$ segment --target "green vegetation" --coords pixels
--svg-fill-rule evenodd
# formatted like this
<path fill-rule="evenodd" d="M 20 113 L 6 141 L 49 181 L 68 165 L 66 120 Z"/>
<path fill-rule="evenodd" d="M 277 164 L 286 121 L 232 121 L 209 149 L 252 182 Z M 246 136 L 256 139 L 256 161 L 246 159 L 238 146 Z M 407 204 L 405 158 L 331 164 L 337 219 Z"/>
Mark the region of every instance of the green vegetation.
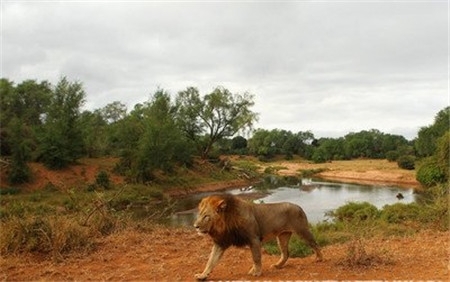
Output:
<path fill-rule="evenodd" d="M 397 162 L 399 167 L 405 169 L 410 170 L 414 170 L 415 168 L 415 157 L 410 155 L 405 155 L 398 157 Z"/>
<path fill-rule="evenodd" d="M 237 132 L 249 129 L 257 119 L 257 114 L 250 110 L 254 104 L 252 94 L 234 94 L 222 87 L 218 87 L 202 97 L 196 88 L 191 87 L 179 92 L 175 99 L 171 100 L 171 95 L 162 89 L 158 89 L 147 102 L 135 105 L 133 110 L 128 113 L 125 105 L 118 101 L 108 104 L 103 108 L 92 111 L 81 111 L 86 96 L 81 82 L 71 82 L 64 77 L 54 86 L 45 81 L 40 83 L 33 80 L 27 80 L 17 85 L 6 79 L 0 79 L 0 116 L 1 158 L 11 159 L 8 171 L 10 184 L 30 182 L 32 176 L 25 162 L 30 161 L 41 162 L 51 169 L 63 169 L 75 163 L 82 157 L 92 157 L 113 156 L 121 159 L 116 172 L 126 176 L 129 183 L 147 183 L 154 180 L 159 172 L 172 173 L 175 167 L 192 165 L 194 156 L 199 156 L 203 159 L 217 159 L 222 152 L 222 145 L 236 151 L 245 152 L 246 140 L 234 136 Z"/>
<path fill-rule="evenodd" d="M 196 87 L 189 87 L 173 95 L 162 89 L 156 90 L 147 102 L 138 104 L 130 111 L 119 101 L 113 101 L 102 108 L 91 111 L 81 111 L 86 95 L 81 82 L 72 82 L 64 77 L 54 86 L 45 81 L 26 80 L 17 85 L 6 79 L 0 79 L 0 130 L 1 158 L 9 160 L 8 175 L 10 184 L 26 183 L 32 180 L 33 176 L 27 165 L 27 161 L 38 161 L 53 169 L 61 169 L 75 163 L 82 157 L 116 157 L 121 158 L 115 172 L 127 177 L 128 183 L 147 183 L 153 181 L 160 172 L 171 174 L 179 166 L 192 166 L 194 156 L 210 161 L 219 161 L 219 156 L 226 154 L 248 154 L 256 156 L 261 161 L 268 162 L 281 155 L 288 160 L 298 157 L 317 163 L 358 158 L 387 158 L 398 163 L 401 168 L 414 169 L 416 161 L 433 156 L 441 143 L 448 146 L 448 142 L 438 141 L 449 129 L 449 106 L 436 115 L 434 124 L 421 128 L 416 140 L 409 141 L 401 136 L 383 133 L 376 129 L 348 133 L 344 137 L 316 139 L 311 131 L 293 133 L 282 129 L 256 129 L 249 140 L 236 134 L 252 128 L 259 115 L 251 110 L 254 105 L 254 96 L 248 93 L 234 94 L 221 86 L 202 96 Z M 434 157 L 441 160 L 439 166 L 442 173 L 449 173 L 442 165 L 442 160 L 448 160 L 447 150 L 439 157 L 439 153 Z"/>
<path fill-rule="evenodd" d="M 256 129 L 249 140 L 237 134 L 251 128 L 259 116 L 250 109 L 254 106 L 253 94 L 234 94 L 221 86 L 202 96 L 196 88 L 189 87 L 173 96 L 161 89 L 156 90 L 147 102 L 136 104 L 130 112 L 120 101 L 111 102 L 102 108 L 91 111 L 81 111 L 86 96 L 81 82 L 72 82 L 64 77 L 55 85 L 42 81 L 26 80 L 16 85 L 7 79 L 0 79 L 0 151 L 2 174 L 6 174 L 8 182 L 0 185 L 0 251 L 2 255 L 14 253 L 33 252 L 47 254 L 58 260 L 71 251 L 89 251 L 95 248 L 97 238 L 125 228 L 138 228 L 169 215 L 175 203 L 163 193 L 171 188 L 189 192 L 194 187 L 203 183 L 241 178 L 249 179 L 259 176 L 259 163 L 242 159 L 231 161 L 219 157 L 225 154 L 250 154 L 267 163 L 281 156 L 288 160 L 297 157 L 317 163 L 358 158 L 386 158 L 406 169 L 417 169 L 417 179 L 424 187 L 427 200 L 422 203 L 390 205 L 380 210 L 367 203 L 350 203 L 332 212 L 333 221 L 321 223 L 311 227 L 320 245 L 349 241 L 355 242 L 349 252 L 349 263 L 364 263 L 367 254 L 358 242 L 375 235 L 388 236 L 414 234 L 420 228 L 431 228 L 435 230 L 448 230 L 448 200 L 450 125 L 449 120 L 450 106 L 437 113 L 433 124 L 421 128 L 416 139 L 409 141 L 401 136 L 383 133 L 376 129 L 352 132 L 340 138 L 315 138 L 311 131 L 293 133 L 282 129 Z M 22 185 L 33 180 L 33 175 L 28 165 L 29 161 L 39 162 L 51 169 L 62 169 L 76 163 L 82 157 L 113 157 L 121 159 L 112 171 L 101 170 L 96 176 L 95 182 L 75 187 L 57 187 L 50 181 L 45 189 L 26 193 L 21 191 Z M 263 185 L 298 183 L 298 178 L 275 176 L 284 167 L 268 166 L 263 177 Z M 311 252 L 299 239 L 291 242 L 292 254 L 302 256 Z M 127 184 L 119 187 L 111 183 L 111 172 L 125 176 Z M 301 177 L 308 177 L 322 169 L 300 171 Z M 198 162 L 203 162 L 194 175 L 191 170 Z"/>
<path fill-rule="evenodd" d="M 433 146 L 429 147 L 425 150 L 424 148 L 420 147 L 427 157 L 421 160 L 416 176 L 417 180 L 425 187 L 430 187 L 442 183 L 448 183 L 449 179 L 450 151 L 450 131 L 448 123 L 449 119 L 450 106 L 439 112 L 435 119 L 434 124 L 426 128 L 422 128 L 418 135 L 434 141 Z M 430 132 L 434 133 L 428 136 L 423 132 Z M 446 119 L 447 121 L 447 125 L 442 121 Z"/>

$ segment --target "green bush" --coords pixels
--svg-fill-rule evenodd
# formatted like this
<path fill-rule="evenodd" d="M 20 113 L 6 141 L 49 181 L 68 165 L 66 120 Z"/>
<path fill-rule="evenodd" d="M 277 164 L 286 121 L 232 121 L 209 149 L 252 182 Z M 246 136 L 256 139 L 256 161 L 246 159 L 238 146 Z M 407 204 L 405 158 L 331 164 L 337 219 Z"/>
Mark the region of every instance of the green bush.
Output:
<path fill-rule="evenodd" d="M 305 257 L 310 255 L 313 254 L 313 250 L 305 243 L 296 236 L 292 236 L 289 242 L 289 256 L 292 257 Z M 264 244 L 264 248 L 266 252 L 272 255 L 279 255 L 280 253 L 278 246 L 276 242 L 277 241 L 272 240 Z"/>
<path fill-rule="evenodd" d="M 263 155 L 258 155 L 258 160 L 261 162 L 270 162 L 270 160 L 271 160 L 269 156 Z"/>
<path fill-rule="evenodd" d="M 0 188 L 0 195 L 14 195 L 20 193 L 20 190 L 18 188 L 14 187 L 10 187 L 6 188 Z"/>
<path fill-rule="evenodd" d="M 386 159 L 391 162 L 397 161 L 397 160 L 399 157 L 399 153 L 396 151 L 388 151 L 386 154 Z"/>
<path fill-rule="evenodd" d="M 434 157 L 429 157 L 431 158 L 424 159 L 421 163 L 418 169 L 416 174 L 416 178 L 422 185 L 426 187 L 430 187 L 436 185 L 436 184 L 445 182 L 445 175 L 444 173 L 438 165 Z"/>
<path fill-rule="evenodd" d="M 99 172 L 96 177 L 96 184 L 101 187 L 105 189 L 109 189 L 111 188 L 111 184 L 108 173 L 105 171 L 103 170 Z"/>
<path fill-rule="evenodd" d="M 327 155 L 327 154 L 324 149 L 320 148 L 319 148 L 315 150 L 311 158 L 314 163 L 324 163 L 328 160 Z"/>
<path fill-rule="evenodd" d="M 398 166 L 403 169 L 412 170 L 414 170 L 415 166 L 415 157 L 410 155 L 405 155 L 398 157 L 397 162 Z"/>
<path fill-rule="evenodd" d="M 373 205 L 367 202 L 351 202 L 340 207 L 331 213 L 331 216 L 340 221 L 362 221 L 371 219 L 375 219 L 379 217 L 379 210 Z"/>
<path fill-rule="evenodd" d="M 381 212 L 381 219 L 389 223 L 400 223 L 405 221 L 409 221 L 418 220 L 420 213 L 420 206 L 416 203 L 405 204 L 401 203 L 396 203 L 396 204 L 384 206 Z"/>
<path fill-rule="evenodd" d="M 437 166 L 441 169 L 440 170 L 443 174 L 443 178 L 442 183 L 446 182 L 450 179 L 449 178 L 450 169 L 449 171 L 450 149 L 450 131 L 447 131 L 446 133 L 437 140 L 437 149 L 435 154 Z"/>

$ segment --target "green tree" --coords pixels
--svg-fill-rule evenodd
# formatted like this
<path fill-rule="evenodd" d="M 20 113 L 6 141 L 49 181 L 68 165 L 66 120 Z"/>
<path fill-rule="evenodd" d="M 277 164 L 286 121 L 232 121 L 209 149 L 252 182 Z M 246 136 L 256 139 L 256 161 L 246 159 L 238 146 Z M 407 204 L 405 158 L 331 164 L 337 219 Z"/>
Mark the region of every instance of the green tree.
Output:
<path fill-rule="evenodd" d="M 372 129 L 370 130 L 365 130 L 355 133 L 350 133 L 344 136 L 345 142 L 344 146 L 347 159 L 348 158 L 356 158 L 360 157 L 369 158 L 385 158 L 385 154 L 389 151 L 389 147 L 390 145 L 386 138 L 386 134 L 383 133 L 376 129 Z"/>
<path fill-rule="evenodd" d="M 16 98 L 13 105 L 14 109 L 15 115 L 16 116 L 23 120 L 24 124 L 31 126 L 40 126 L 43 121 L 43 114 L 45 114 L 50 103 L 51 91 L 51 84 L 45 81 L 38 83 L 34 80 L 27 80 L 19 84 L 18 84 L 15 90 Z"/>
<path fill-rule="evenodd" d="M 247 139 L 241 136 L 235 136 L 231 141 L 231 149 L 233 153 L 240 154 L 246 154 L 247 152 Z"/>
<path fill-rule="evenodd" d="M 28 182 L 31 178 L 31 171 L 27 164 L 30 157 L 30 149 L 27 143 L 28 138 L 27 137 L 27 127 L 23 125 L 22 120 L 18 118 L 14 118 L 10 123 L 11 133 L 12 154 L 11 155 L 11 164 L 8 175 L 8 179 L 11 184 L 17 184 L 24 183 Z"/>
<path fill-rule="evenodd" d="M 194 141 L 198 145 L 202 158 L 207 158 L 214 144 L 223 138 L 232 137 L 241 130 L 252 127 L 253 123 L 257 120 L 257 114 L 249 110 L 254 104 L 252 95 L 248 93 L 244 93 L 243 95 L 233 94 L 228 90 L 222 87 L 218 87 L 211 93 L 206 95 L 201 99 L 197 89 L 191 87 L 186 90 L 179 92 L 177 97 L 178 115 L 178 122 L 188 138 Z"/>
<path fill-rule="evenodd" d="M 177 108 L 171 102 L 169 94 L 163 90 L 158 90 L 154 94 L 149 102 L 144 105 L 138 107 L 132 114 L 132 119 L 128 120 L 134 122 L 134 126 L 140 128 L 141 134 L 133 137 L 130 144 L 135 144 L 125 154 L 122 161 L 129 165 L 129 178 L 135 182 L 144 183 L 154 179 L 156 171 L 171 172 L 175 164 L 183 164 L 190 165 L 192 161 L 192 146 L 177 125 L 175 118 Z"/>
<path fill-rule="evenodd" d="M 3 78 L 0 81 L 0 143 L 1 149 L 0 154 L 3 156 L 7 156 L 11 155 L 11 149 L 8 130 L 7 126 L 10 122 L 14 116 L 14 114 L 12 110 L 12 106 L 14 98 L 15 93 L 15 88 L 13 82 Z"/>
<path fill-rule="evenodd" d="M 345 142 L 343 138 L 336 138 L 338 139 L 330 138 L 322 138 L 318 140 L 319 146 L 315 148 L 313 156 L 313 161 L 318 162 L 317 160 L 325 161 L 345 159 L 344 148 L 344 142 Z"/>
<path fill-rule="evenodd" d="M 312 144 L 315 139 L 314 134 L 310 131 L 304 131 L 306 132 L 298 131 L 300 132 L 296 133 L 296 137 L 299 141 L 298 142 L 297 154 L 302 157 L 307 159 L 311 158 L 313 152 L 313 148 Z"/>
<path fill-rule="evenodd" d="M 118 101 L 114 101 L 114 102 L 108 104 L 100 110 L 100 114 L 102 115 L 103 119 L 109 123 L 115 123 L 125 118 L 127 114 L 127 109 L 126 105 Z"/>
<path fill-rule="evenodd" d="M 54 169 L 58 169 L 63 168 L 77 159 L 82 155 L 83 147 L 83 137 L 81 133 L 79 120 L 80 116 L 80 109 L 84 102 L 85 94 L 81 83 L 77 82 L 69 82 L 65 77 L 61 79 L 53 90 L 53 93 L 43 127 L 43 134 L 41 138 L 40 151 L 40 158 L 47 167 Z"/>
<path fill-rule="evenodd" d="M 84 111 L 80 116 L 79 122 L 80 126 L 81 134 L 83 138 L 83 154 L 91 158 L 96 157 L 102 156 L 108 153 L 109 149 L 108 147 L 107 124 L 99 110 L 95 110 L 94 112 Z"/>
<path fill-rule="evenodd" d="M 437 141 L 437 147 L 435 157 L 436 155 L 436 163 L 443 175 L 443 182 L 447 182 L 449 179 L 450 156 L 450 131 L 447 131 L 445 134 L 440 137 Z"/>
<path fill-rule="evenodd" d="M 249 153 L 258 156 L 272 157 L 275 153 L 272 149 L 273 148 L 272 144 L 272 140 L 270 137 L 270 133 L 268 130 L 264 129 L 258 129 L 253 132 L 253 136 L 248 140 L 248 145 Z"/>
<path fill-rule="evenodd" d="M 415 141 L 414 145 L 417 152 L 418 156 L 423 157 L 427 157 L 432 155 L 435 153 L 437 141 L 438 138 L 445 134 L 446 131 L 450 130 L 450 107 L 446 107 L 437 114 L 432 125 L 423 127 L 418 131 L 418 137 Z"/>
<path fill-rule="evenodd" d="M 10 126 L 12 119 L 20 119 L 23 126 L 27 132 L 26 138 L 28 138 L 27 142 L 31 149 L 35 148 L 37 141 L 36 133 L 41 131 L 41 126 L 43 121 L 43 117 L 47 110 L 51 93 L 50 84 L 45 81 L 39 83 L 33 80 L 27 80 L 14 87 L 14 83 L 6 79 L 0 79 L 0 117 L 1 155 L 11 155 L 11 146 L 17 145 L 12 143 L 10 136 L 13 133 L 10 131 L 15 129 Z"/>

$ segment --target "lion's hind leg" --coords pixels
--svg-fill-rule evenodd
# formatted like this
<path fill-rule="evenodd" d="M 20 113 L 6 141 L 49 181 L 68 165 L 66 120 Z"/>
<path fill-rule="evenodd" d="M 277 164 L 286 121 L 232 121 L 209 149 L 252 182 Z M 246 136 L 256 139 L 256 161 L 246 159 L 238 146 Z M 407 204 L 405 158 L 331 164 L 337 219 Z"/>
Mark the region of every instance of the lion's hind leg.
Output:
<path fill-rule="evenodd" d="M 272 267 L 278 268 L 282 268 L 286 262 L 289 256 L 289 249 L 288 251 L 289 241 L 292 234 L 291 232 L 285 232 L 280 234 L 277 237 L 277 241 L 281 256 L 278 262 L 277 263 L 272 265 Z"/>
<path fill-rule="evenodd" d="M 322 261 L 323 259 L 321 251 L 312 234 L 309 230 L 305 228 L 301 228 L 301 229 L 297 231 L 297 234 L 303 238 L 306 242 L 314 251 L 316 255 L 316 261 Z"/>

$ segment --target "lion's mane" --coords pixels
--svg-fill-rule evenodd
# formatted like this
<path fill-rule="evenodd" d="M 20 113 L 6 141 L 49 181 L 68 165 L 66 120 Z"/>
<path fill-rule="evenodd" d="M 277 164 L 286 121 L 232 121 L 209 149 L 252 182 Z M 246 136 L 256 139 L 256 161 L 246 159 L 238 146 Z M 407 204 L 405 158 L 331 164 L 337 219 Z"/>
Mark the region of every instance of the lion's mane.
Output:
<path fill-rule="evenodd" d="M 244 223 L 240 210 L 248 207 L 245 206 L 246 203 L 232 195 L 224 194 L 224 195 L 216 196 L 225 201 L 225 208 L 220 212 L 220 216 L 214 224 L 209 234 L 212 238 L 214 242 L 223 248 L 226 248 L 232 245 L 240 247 L 247 245 L 250 243 L 248 228 Z"/>

